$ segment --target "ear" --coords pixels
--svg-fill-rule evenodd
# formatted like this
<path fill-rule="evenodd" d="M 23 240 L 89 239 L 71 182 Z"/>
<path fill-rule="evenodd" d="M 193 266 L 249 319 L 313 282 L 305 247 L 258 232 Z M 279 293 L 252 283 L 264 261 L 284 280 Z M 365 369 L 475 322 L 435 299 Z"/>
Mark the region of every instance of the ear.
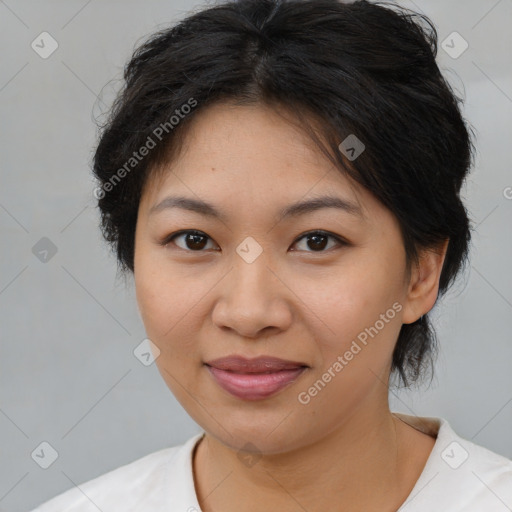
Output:
<path fill-rule="evenodd" d="M 419 262 L 411 271 L 411 276 L 405 301 L 402 322 L 406 324 L 413 323 L 432 309 L 436 301 L 438 295 L 440 274 L 442 269 L 449 241 L 448 239 L 437 248 L 423 250 L 419 255 Z"/>

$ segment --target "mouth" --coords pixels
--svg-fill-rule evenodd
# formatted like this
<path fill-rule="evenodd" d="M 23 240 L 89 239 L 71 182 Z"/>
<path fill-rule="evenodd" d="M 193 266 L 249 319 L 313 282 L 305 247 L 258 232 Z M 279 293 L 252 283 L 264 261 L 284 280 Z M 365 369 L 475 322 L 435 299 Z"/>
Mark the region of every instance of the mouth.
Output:
<path fill-rule="evenodd" d="M 248 358 L 234 354 L 228 356 L 212 360 L 206 361 L 206 365 L 215 368 L 236 373 L 271 373 L 284 370 L 291 370 L 309 366 L 302 362 L 287 360 L 271 356 L 261 356 L 254 358 Z"/>
<path fill-rule="evenodd" d="M 245 400 L 260 400 L 272 396 L 297 380 L 309 367 L 303 363 L 285 360 L 268 356 L 264 356 L 253 359 L 249 359 L 239 356 L 230 356 L 207 362 L 205 365 L 213 379 L 221 388 L 237 398 Z"/>

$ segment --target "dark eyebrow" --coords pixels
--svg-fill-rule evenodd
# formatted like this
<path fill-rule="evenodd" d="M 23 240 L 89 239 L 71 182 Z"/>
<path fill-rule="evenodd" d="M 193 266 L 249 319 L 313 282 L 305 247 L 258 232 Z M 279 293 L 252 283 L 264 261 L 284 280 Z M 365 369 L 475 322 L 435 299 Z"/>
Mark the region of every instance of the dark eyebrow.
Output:
<path fill-rule="evenodd" d="M 325 208 L 336 208 L 363 219 L 364 217 L 360 207 L 356 204 L 345 199 L 334 196 L 322 196 L 320 197 L 294 203 L 284 208 L 278 213 L 279 218 L 296 217 Z M 195 199 L 182 196 L 169 196 L 150 208 L 149 215 L 154 214 L 167 209 L 178 208 L 194 212 L 226 222 L 227 218 L 225 214 L 219 211 L 211 204 L 202 200 Z"/>
<path fill-rule="evenodd" d="M 359 206 L 351 201 L 334 196 L 323 196 L 291 204 L 280 211 L 280 218 L 291 217 L 295 217 L 321 209 L 326 208 L 335 208 L 340 209 L 350 214 L 361 218 L 362 220 L 364 217 L 363 212 Z"/>

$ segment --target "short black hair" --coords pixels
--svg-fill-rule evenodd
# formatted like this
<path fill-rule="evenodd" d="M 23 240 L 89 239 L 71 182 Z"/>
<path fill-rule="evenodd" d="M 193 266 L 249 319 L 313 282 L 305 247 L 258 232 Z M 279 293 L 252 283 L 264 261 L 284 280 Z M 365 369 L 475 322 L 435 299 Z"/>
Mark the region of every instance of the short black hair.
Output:
<path fill-rule="evenodd" d="M 439 293 L 444 294 L 467 261 L 471 236 L 470 220 L 459 194 L 473 159 L 472 129 L 459 110 L 460 99 L 442 75 L 436 63 L 437 33 L 434 25 L 426 16 L 387 2 L 320 0 L 236 0 L 205 7 L 167 28 L 154 33 L 136 49 L 125 67 L 123 87 L 118 93 L 101 132 L 93 160 L 93 172 L 100 184 L 95 193 L 101 214 L 102 235 L 116 253 L 119 271 L 134 272 L 134 238 L 140 197 L 150 176 L 172 159 L 181 146 L 191 120 L 208 105 L 229 100 L 239 105 L 260 103 L 288 110 L 336 167 L 373 193 L 399 220 L 407 259 L 407 272 L 421 249 L 435 249 L 450 239 L 440 278 Z M 427 313 L 412 324 L 403 324 L 392 356 L 391 369 L 407 387 L 420 379 L 430 364 L 431 373 L 438 342 Z M 351 134 L 364 144 L 364 151 L 353 161 L 339 146 Z"/>

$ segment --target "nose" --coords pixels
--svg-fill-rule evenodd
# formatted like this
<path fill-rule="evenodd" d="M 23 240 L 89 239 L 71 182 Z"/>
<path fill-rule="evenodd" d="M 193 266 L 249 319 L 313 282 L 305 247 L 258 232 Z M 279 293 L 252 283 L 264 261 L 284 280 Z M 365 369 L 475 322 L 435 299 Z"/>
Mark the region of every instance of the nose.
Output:
<path fill-rule="evenodd" d="M 269 266 L 262 253 L 253 263 L 248 263 L 241 258 L 235 259 L 234 265 L 217 287 L 218 293 L 212 313 L 213 324 L 224 330 L 229 329 L 246 338 L 258 338 L 264 335 L 269 335 L 272 330 L 279 332 L 288 329 L 292 321 L 291 300 L 293 294 L 281 277 Z"/>

